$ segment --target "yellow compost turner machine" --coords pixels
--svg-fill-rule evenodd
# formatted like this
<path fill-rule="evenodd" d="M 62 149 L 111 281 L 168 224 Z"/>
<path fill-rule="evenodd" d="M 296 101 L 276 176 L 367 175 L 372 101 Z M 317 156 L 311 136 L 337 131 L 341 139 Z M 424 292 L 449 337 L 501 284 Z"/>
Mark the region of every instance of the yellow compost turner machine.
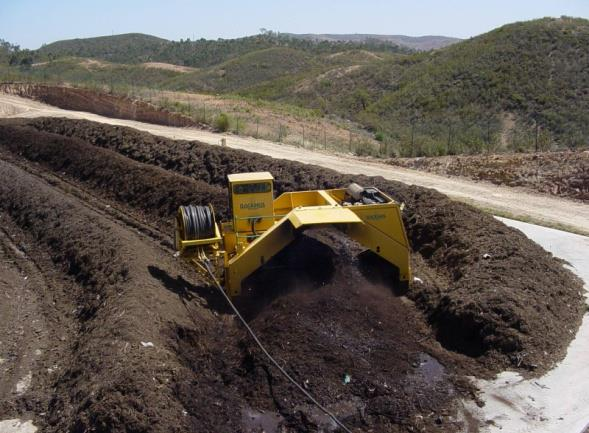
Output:
<path fill-rule="evenodd" d="M 222 285 L 227 295 L 233 297 L 240 294 L 242 281 L 263 265 L 294 240 L 298 232 L 311 227 L 333 225 L 358 242 L 398 268 L 400 282 L 408 282 L 410 278 L 410 258 L 409 245 L 402 221 L 400 204 L 375 188 L 365 188 L 353 183 L 345 189 L 318 190 L 283 193 L 275 199 L 273 195 L 273 176 L 268 172 L 233 174 L 227 176 L 232 220 L 217 223 L 212 206 L 182 206 L 178 209 L 175 242 L 180 256 L 192 262 L 201 273 L 218 285 Z"/>

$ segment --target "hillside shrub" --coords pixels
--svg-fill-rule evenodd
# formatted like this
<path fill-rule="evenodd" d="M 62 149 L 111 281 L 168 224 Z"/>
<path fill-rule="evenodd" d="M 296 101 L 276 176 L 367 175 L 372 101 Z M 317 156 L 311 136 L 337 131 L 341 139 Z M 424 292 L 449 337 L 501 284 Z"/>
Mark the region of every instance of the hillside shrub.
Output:
<path fill-rule="evenodd" d="M 230 125 L 230 121 L 229 116 L 225 113 L 220 113 L 217 117 L 214 122 L 214 128 L 220 132 L 225 132 L 229 130 Z"/>

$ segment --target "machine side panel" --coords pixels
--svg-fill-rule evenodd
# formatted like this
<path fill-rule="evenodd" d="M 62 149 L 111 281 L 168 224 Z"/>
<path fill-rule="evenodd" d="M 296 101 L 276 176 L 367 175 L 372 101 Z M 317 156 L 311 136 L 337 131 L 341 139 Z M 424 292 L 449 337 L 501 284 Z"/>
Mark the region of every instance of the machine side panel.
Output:
<path fill-rule="evenodd" d="M 348 207 L 361 219 L 363 224 L 350 224 L 345 227 L 349 236 L 399 268 L 399 280 L 404 281 L 409 281 L 411 277 L 410 262 L 410 249 L 398 204 L 380 204 L 378 205 L 354 206 Z"/>
<path fill-rule="evenodd" d="M 375 205 L 351 206 L 346 208 L 353 211 L 364 223 L 372 226 L 394 240 L 406 248 L 410 247 L 402 219 L 401 212 L 397 204 L 377 204 Z"/>
<path fill-rule="evenodd" d="M 240 254 L 234 257 L 229 261 L 225 270 L 225 286 L 231 296 L 235 296 L 240 294 L 242 280 L 244 279 L 264 264 L 294 240 L 295 231 L 288 218 L 283 218 L 253 242 Z"/>
<path fill-rule="evenodd" d="M 365 224 L 351 224 L 346 227 L 346 232 L 350 237 L 369 249 L 389 262 L 395 265 L 399 270 L 399 279 L 402 281 L 409 281 L 411 277 L 410 260 L 410 253 L 408 248 L 394 239 L 388 236 L 373 226 Z"/>
<path fill-rule="evenodd" d="M 229 187 L 231 190 L 231 200 L 233 216 L 233 227 L 236 232 L 244 232 L 257 230 L 262 231 L 266 230 L 274 224 L 273 195 L 273 187 L 271 181 L 258 181 L 260 182 L 246 183 L 240 182 L 230 183 Z"/>

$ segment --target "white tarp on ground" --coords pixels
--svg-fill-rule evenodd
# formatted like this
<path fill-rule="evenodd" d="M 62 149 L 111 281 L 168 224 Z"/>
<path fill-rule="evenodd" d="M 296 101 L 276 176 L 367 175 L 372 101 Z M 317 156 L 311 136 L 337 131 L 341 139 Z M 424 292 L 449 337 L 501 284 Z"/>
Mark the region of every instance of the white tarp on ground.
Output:
<path fill-rule="evenodd" d="M 30 420 L 28 421 L 22 421 L 19 419 L 11 419 L 9 420 L 0 421 L 0 433 L 36 433 L 37 429 Z"/>
<path fill-rule="evenodd" d="M 482 432 L 523 433 L 583 433 L 589 424 L 589 315 L 585 315 L 583 322 L 575 338 L 569 347 L 565 359 L 545 375 L 537 379 L 525 380 L 517 373 L 505 372 L 492 381 L 477 381 L 485 406 L 481 409 L 470 403 L 466 403 L 467 409 L 481 420 L 481 428 Z M 498 218 L 503 222 L 522 231 L 526 235 L 557 257 L 564 259 L 575 273 L 585 281 L 586 296 L 589 289 L 589 237 L 582 236 L 512 220 Z"/>

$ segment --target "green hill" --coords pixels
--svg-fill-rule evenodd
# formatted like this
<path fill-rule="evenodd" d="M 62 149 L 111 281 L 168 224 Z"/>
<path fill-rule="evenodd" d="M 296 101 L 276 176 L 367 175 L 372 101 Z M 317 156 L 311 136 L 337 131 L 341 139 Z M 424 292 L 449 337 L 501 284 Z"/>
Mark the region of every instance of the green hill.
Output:
<path fill-rule="evenodd" d="M 16 46 L 2 39 L 0 39 L 0 64 L 8 64 L 12 55 L 18 48 L 18 46 Z"/>
<path fill-rule="evenodd" d="M 310 108 L 327 115 L 355 121 L 370 130 L 396 152 L 405 155 L 434 155 L 450 153 L 473 153 L 506 149 L 515 150 L 589 145 L 589 20 L 561 17 L 510 24 L 474 38 L 434 51 L 416 53 L 378 42 L 365 43 L 295 39 L 273 33 L 232 40 L 171 42 L 145 35 L 125 35 L 87 40 L 64 41 L 46 46 L 37 52 L 24 54 L 38 61 L 51 53 L 59 59 L 31 67 L 25 62 L 12 62 L 20 67 L 0 68 L 3 79 L 31 79 L 37 81 L 65 81 L 110 87 L 114 85 L 153 87 L 163 89 L 230 94 Z M 198 69 L 179 71 L 147 68 L 140 64 L 147 60 L 193 66 Z M 107 59 L 108 63 L 88 62 L 78 56 Z"/>
<path fill-rule="evenodd" d="M 427 153 L 437 153 L 481 150 L 487 146 L 493 147 L 535 143 L 538 134 L 540 145 L 550 142 L 570 146 L 586 144 L 589 131 L 589 21 L 564 17 L 557 19 L 550 18 L 507 25 L 488 33 L 437 51 L 395 58 L 364 66 L 334 80 L 314 81 L 293 96 L 299 103 L 316 107 L 327 107 L 328 111 L 360 121 L 368 127 L 386 132 L 393 140 L 408 143 L 413 134 L 413 142 L 428 147 Z"/>
<path fill-rule="evenodd" d="M 292 48 L 314 54 L 332 53 L 343 50 L 362 49 L 377 52 L 406 53 L 412 51 L 389 41 L 318 41 L 298 39 L 275 33 L 270 32 L 262 34 L 234 39 L 201 40 L 192 41 L 188 40 L 171 41 L 144 34 L 129 34 L 60 41 L 49 44 L 33 52 L 34 60 L 38 62 L 65 57 L 78 57 L 98 59 L 118 63 L 141 63 L 149 61 L 164 62 L 179 65 L 195 67 L 206 67 L 216 65 L 252 52 L 277 47 Z"/>
<path fill-rule="evenodd" d="M 236 91 L 265 82 L 311 72 L 318 65 L 318 61 L 315 57 L 300 50 L 284 47 L 275 47 L 251 52 L 197 73 L 180 75 L 168 86 L 178 90 L 183 90 L 221 92 L 229 92 Z"/>
<path fill-rule="evenodd" d="M 143 34 L 135 33 L 117 35 L 78 39 L 64 40 L 48 44 L 33 52 L 36 61 L 41 61 L 65 57 L 76 57 L 95 58 L 113 62 L 128 63 L 145 62 L 155 56 L 172 43 L 165 39 Z"/>
<path fill-rule="evenodd" d="M 288 35 L 294 38 L 321 41 L 365 42 L 370 40 L 377 41 L 389 42 L 412 49 L 420 51 L 425 51 L 440 48 L 451 45 L 460 41 L 460 39 L 451 37 L 429 35 L 416 37 L 401 35 L 358 34 L 289 34 Z"/>

